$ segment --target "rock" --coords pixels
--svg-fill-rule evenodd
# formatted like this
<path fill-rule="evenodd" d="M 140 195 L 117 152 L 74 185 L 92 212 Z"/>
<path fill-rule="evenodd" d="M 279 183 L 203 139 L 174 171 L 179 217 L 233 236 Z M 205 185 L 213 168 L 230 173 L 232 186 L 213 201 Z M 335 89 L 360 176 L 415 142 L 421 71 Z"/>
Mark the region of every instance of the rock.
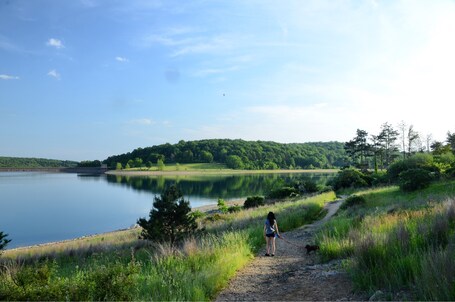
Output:
<path fill-rule="evenodd" d="M 384 296 L 384 293 L 381 291 L 379 290 L 375 292 L 369 299 L 369 301 L 379 301 L 383 300 Z"/>

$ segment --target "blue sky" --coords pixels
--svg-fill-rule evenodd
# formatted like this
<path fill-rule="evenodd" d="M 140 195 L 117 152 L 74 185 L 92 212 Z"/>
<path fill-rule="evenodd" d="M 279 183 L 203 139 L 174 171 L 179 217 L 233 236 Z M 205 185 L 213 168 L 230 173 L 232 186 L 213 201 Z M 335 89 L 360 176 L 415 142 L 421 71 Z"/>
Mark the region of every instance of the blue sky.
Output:
<path fill-rule="evenodd" d="M 247 140 L 271 140 L 279 142 L 346 141 L 354 137 L 357 127 L 376 135 L 382 123 L 388 122 L 395 126 L 402 120 L 411 125 L 425 137 L 431 133 L 433 139 L 444 140 L 448 131 L 455 132 L 455 84 L 455 1 L 398 1 L 250 0 L 200 1 L 40 0 L 0 0 L 0 156 L 40 157 L 75 160 L 104 159 L 108 156 L 131 151 L 135 148 L 180 141 L 213 138 L 241 138 Z"/>

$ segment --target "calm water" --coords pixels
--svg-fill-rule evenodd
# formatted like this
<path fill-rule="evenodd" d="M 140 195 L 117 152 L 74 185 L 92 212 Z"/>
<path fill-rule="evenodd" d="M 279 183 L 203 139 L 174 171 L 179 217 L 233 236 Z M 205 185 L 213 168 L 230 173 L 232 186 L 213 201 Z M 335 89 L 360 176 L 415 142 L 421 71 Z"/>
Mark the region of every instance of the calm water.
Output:
<path fill-rule="evenodd" d="M 154 195 L 159 195 L 166 186 L 177 184 L 192 207 L 216 203 L 218 198 L 229 200 L 254 195 L 264 195 L 272 188 L 280 183 L 303 177 L 309 177 L 322 184 L 333 174 L 268 174 L 223 176 L 129 177 L 106 175 L 97 176 L 57 173 L 17 172 L 0 172 L 0 230 L 9 234 L 8 238 L 14 240 L 7 246 L 9 248 L 68 239 L 126 228 L 134 225 L 139 217 L 146 217 L 151 209 Z"/>

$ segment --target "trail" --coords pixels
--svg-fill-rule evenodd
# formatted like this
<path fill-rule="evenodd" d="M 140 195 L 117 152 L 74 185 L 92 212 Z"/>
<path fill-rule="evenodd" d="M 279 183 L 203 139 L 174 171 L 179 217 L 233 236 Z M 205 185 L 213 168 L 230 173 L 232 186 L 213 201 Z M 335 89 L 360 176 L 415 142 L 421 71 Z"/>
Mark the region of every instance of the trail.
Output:
<path fill-rule="evenodd" d="M 366 298 L 352 295 L 352 285 L 346 273 L 342 270 L 340 261 L 334 261 L 324 264 L 319 264 L 318 255 L 313 253 L 306 255 L 306 250 L 302 247 L 308 244 L 314 244 L 314 233 L 337 212 L 343 200 L 339 200 L 326 204 L 327 214 L 323 219 L 289 232 L 280 234 L 291 244 L 277 238 L 276 257 L 264 257 L 265 247 L 253 261 L 244 268 L 232 279 L 227 287 L 217 296 L 216 301 L 303 301 L 363 300 Z"/>

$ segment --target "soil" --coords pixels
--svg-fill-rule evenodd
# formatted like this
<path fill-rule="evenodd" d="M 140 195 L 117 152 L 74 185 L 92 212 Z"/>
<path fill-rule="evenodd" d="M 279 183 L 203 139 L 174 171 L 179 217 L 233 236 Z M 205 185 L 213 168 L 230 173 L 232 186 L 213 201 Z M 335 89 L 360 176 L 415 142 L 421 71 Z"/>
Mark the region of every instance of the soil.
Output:
<path fill-rule="evenodd" d="M 228 285 L 217 297 L 215 301 L 305 301 L 333 301 L 368 300 L 369 297 L 353 293 L 353 286 L 347 274 L 342 268 L 339 260 L 321 264 L 317 253 L 311 252 L 308 256 L 304 247 L 307 244 L 313 245 L 315 231 L 335 214 L 343 200 L 339 200 L 326 205 L 328 212 L 324 218 L 312 224 L 304 226 L 295 230 L 281 234 L 284 239 L 276 238 L 276 252 L 274 257 L 265 257 L 265 246 L 247 266 L 238 272 Z"/>

